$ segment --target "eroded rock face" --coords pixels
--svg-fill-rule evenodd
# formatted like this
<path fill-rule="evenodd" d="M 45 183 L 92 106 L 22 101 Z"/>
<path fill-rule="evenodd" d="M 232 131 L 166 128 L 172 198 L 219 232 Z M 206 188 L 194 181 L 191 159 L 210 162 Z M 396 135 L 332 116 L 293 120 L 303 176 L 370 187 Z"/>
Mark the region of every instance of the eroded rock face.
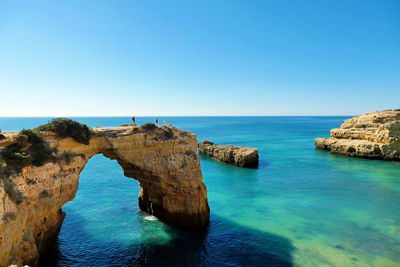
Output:
<path fill-rule="evenodd" d="M 23 201 L 19 204 L 15 203 L 0 184 L 0 266 L 7 266 L 13 263 L 19 265 L 26 264 L 37 265 L 40 253 L 44 252 L 47 246 L 56 239 L 65 215 L 62 211 L 62 206 L 74 198 L 78 188 L 79 175 L 90 158 L 96 154 L 101 153 L 109 158 L 117 160 L 122 167 L 125 176 L 138 180 L 141 187 L 139 199 L 139 205 L 142 210 L 156 216 L 167 223 L 189 228 L 203 228 L 207 226 L 209 219 L 209 209 L 207 197 L 207 189 L 204 183 L 197 153 L 197 143 L 196 136 L 172 127 L 159 127 L 149 130 L 131 126 L 129 127 L 95 128 L 96 136 L 92 138 L 89 145 L 80 144 L 69 138 L 60 138 L 51 132 L 43 133 L 45 140 L 49 142 L 52 147 L 57 147 L 59 155 L 65 151 L 75 154 L 72 158 L 48 163 L 40 167 L 30 166 L 25 167 L 13 178 L 15 189 L 23 194 Z M 18 133 L 5 133 L 6 139 L 0 141 L 0 149 L 11 143 Z"/>
<path fill-rule="evenodd" d="M 349 119 L 342 124 L 340 128 L 332 129 L 330 138 L 319 138 L 315 139 L 315 144 L 317 148 L 329 150 L 333 153 L 356 157 L 387 160 L 400 160 L 400 111 L 391 110 L 389 111 L 373 112 Z"/>
<path fill-rule="evenodd" d="M 254 148 L 241 147 L 228 145 L 226 146 L 216 145 L 212 142 L 206 140 L 199 143 L 198 148 L 200 153 L 220 161 L 229 164 L 242 167 L 255 168 L 259 166 L 259 161 L 258 150 Z"/>

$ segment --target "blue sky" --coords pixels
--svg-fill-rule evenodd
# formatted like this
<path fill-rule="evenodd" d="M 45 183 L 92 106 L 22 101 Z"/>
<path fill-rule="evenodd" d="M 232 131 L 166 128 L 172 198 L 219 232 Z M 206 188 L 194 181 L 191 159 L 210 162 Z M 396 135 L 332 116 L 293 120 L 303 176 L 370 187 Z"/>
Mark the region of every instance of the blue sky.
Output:
<path fill-rule="evenodd" d="M 0 116 L 86 116 L 151 115 L 167 116 L 178 115 L 355 115 L 366 112 L 400 107 L 400 1 L 358 1 L 354 0 L 298 1 L 222 1 L 121 1 L 4 1 L 0 1 Z"/>

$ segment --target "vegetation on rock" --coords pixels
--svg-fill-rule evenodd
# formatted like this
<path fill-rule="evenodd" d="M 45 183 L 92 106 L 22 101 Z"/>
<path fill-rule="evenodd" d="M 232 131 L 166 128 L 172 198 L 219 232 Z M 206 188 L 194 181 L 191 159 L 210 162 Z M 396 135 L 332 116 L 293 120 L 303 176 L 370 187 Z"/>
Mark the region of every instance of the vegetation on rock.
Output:
<path fill-rule="evenodd" d="M 26 198 L 27 197 L 24 197 L 23 193 L 17 189 L 15 184 L 14 181 L 7 177 L 3 176 L 0 173 L 0 180 L 2 183 L 5 191 L 8 196 L 14 203 L 19 204 L 23 202 Z"/>
<path fill-rule="evenodd" d="M 13 167 L 17 167 L 13 169 L 18 169 L 30 164 L 37 166 L 42 166 L 46 162 L 55 158 L 54 155 L 57 149 L 52 149 L 45 140 L 44 140 L 39 132 L 34 130 L 22 130 L 17 137 L 17 141 L 9 145 L 2 150 L 0 155 L 2 159 L 8 166 Z"/>
<path fill-rule="evenodd" d="M 2 140 L 6 138 L 3 134 L 0 133 L 0 140 Z"/>
<path fill-rule="evenodd" d="M 56 149 L 51 148 L 38 131 L 32 130 L 22 130 L 18 135 L 15 142 L 4 148 L 0 153 L 0 163 L 1 167 L 0 172 L 0 179 L 5 191 L 12 201 L 19 205 L 25 198 L 22 193 L 17 188 L 12 178 L 25 166 L 29 165 L 40 166 L 49 161 L 55 159 L 54 153 L 55 155 Z"/>
<path fill-rule="evenodd" d="M 19 204 L 24 201 L 25 198 L 22 192 L 17 189 L 13 179 L 20 172 L 23 167 L 30 165 L 37 166 L 41 166 L 50 161 L 62 160 L 69 164 L 75 156 L 83 156 L 79 154 L 74 154 L 67 151 L 56 157 L 57 149 L 55 148 L 51 148 L 41 135 L 40 130 L 47 129 L 54 129 L 58 135 L 65 137 L 67 135 L 83 142 L 88 143 L 91 135 L 88 127 L 67 119 L 56 119 L 49 124 L 41 126 L 38 128 L 33 130 L 29 129 L 20 131 L 16 139 L 17 140 L 0 151 L 0 183 L 9 197 L 14 203 Z M 28 184 L 34 184 L 37 182 L 33 180 L 31 181 L 27 181 Z"/>
<path fill-rule="evenodd" d="M 164 128 L 164 133 L 168 140 L 169 139 L 170 139 L 174 137 L 174 134 L 172 129 L 170 128 Z"/>
<path fill-rule="evenodd" d="M 53 120 L 47 124 L 35 128 L 40 131 L 51 131 L 55 132 L 58 136 L 63 138 L 70 137 L 76 141 L 88 145 L 91 138 L 93 134 L 90 128 L 86 125 L 70 119 L 62 118 L 53 119 Z"/>
<path fill-rule="evenodd" d="M 146 130 L 153 130 L 157 128 L 157 127 L 158 126 L 153 123 L 145 123 L 147 124 L 143 124 L 141 127 Z"/>
<path fill-rule="evenodd" d="M 4 203 L 0 220 L 0 230 L 2 236 L 0 259 L 0 266 L 9 266 L 9 263 L 16 262 L 23 253 L 27 263 L 40 256 L 51 239 L 47 237 L 55 237 L 64 217 L 61 208 L 66 202 L 73 199 L 78 189 L 79 176 L 89 158 L 97 154 L 103 154 L 107 157 L 118 161 L 128 177 L 143 179 L 143 190 L 139 198 L 139 206 L 141 210 L 150 212 L 164 221 L 183 227 L 197 229 L 206 227 L 209 219 L 209 209 L 207 197 L 207 190 L 202 180 L 200 163 L 196 154 L 196 140 L 194 136 L 180 137 L 180 130 L 170 127 L 158 127 L 151 131 L 146 131 L 141 127 L 98 128 L 95 132 L 100 138 L 93 138 L 88 146 L 75 142 L 71 139 L 63 139 L 52 132 L 41 132 L 37 129 L 32 132 L 22 132 L 20 137 L 15 133 L 5 133 L 7 142 L 2 141 L 0 145 L 0 182 L 0 194 Z M 2 151 L 14 152 L 7 154 L 13 158 L 17 152 L 31 160 L 32 156 L 28 148 L 33 144 L 39 144 L 44 140 L 50 142 L 49 146 L 58 148 L 58 152 L 53 154 L 55 158 L 41 167 L 30 165 L 22 167 L 19 174 L 17 167 L 9 165 L 16 160 L 4 158 Z M 157 137 L 161 139 L 173 135 L 174 140 L 166 142 L 150 142 L 149 138 Z M 15 212 L 16 217 L 13 222 L 11 213 L 4 218 L 8 223 L 4 223 L 2 218 L 8 212 Z M 10 256 L 7 259 L 1 256 L 6 254 Z M 12 143 L 17 143 L 11 147 L 5 147 Z M 137 129 L 137 133 L 133 133 L 132 129 Z"/>

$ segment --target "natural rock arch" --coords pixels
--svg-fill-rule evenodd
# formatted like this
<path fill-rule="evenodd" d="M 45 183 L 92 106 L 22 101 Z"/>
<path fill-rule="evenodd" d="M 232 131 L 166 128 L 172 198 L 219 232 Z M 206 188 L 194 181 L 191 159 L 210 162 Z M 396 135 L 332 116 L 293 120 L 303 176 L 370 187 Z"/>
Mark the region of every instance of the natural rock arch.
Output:
<path fill-rule="evenodd" d="M 3 219 L 0 223 L 0 266 L 13 263 L 37 265 L 40 254 L 57 238 L 65 215 L 62 211 L 62 206 L 74 198 L 78 188 L 80 174 L 89 159 L 96 154 L 102 154 L 108 158 L 117 160 L 122 169 L 125 176 L 138 180 L 141 190 L 139 196 L 139 205 L 142 210 L 157 217 L 163 221 L 178 226 L 197 229 L 206 227 L 209 220 L 209 209 L 207 197 L 207 189 L 204 183 L 197 153 L 197 141 L 196 136 L 172 127 L 160 127 L 149 129 L 126 127 L 115 127 L 111 128 L 95 128 L 96 135 L 91 140 L 89 145 L 80 144 L 69 138 L 60 138 L 52 132 L 45 133 L 44 137 L 51 146 L 58 148 L 59 153 L 66 152 L 67 157 L 54 162 L 50 162 L 40 167 L 30 166 L 23 168 L 21 172 L 14 180 L 16 187 L 25 197 L 21 204 L 15 204 L 1 187 L 0 198 L 4 202 L 0 206 L 0 215 Z"/>

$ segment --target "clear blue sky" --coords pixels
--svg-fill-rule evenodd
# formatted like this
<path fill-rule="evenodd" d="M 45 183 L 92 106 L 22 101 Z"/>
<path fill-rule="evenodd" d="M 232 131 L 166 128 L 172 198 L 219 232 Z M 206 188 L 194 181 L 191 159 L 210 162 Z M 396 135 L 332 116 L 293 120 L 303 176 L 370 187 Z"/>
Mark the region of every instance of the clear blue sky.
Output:
<path fill-rule="evenodd" d="M 355 115 L 366 112 L 400 107 L 400 1 L 332 0 L 316 1 L 296 0 L 228 1 L 219 0 L 207 1 L 120 1 L 34 1 L 2 0 L 0 4 L 0 116 L 62 116 L 171 115 Z"/>

